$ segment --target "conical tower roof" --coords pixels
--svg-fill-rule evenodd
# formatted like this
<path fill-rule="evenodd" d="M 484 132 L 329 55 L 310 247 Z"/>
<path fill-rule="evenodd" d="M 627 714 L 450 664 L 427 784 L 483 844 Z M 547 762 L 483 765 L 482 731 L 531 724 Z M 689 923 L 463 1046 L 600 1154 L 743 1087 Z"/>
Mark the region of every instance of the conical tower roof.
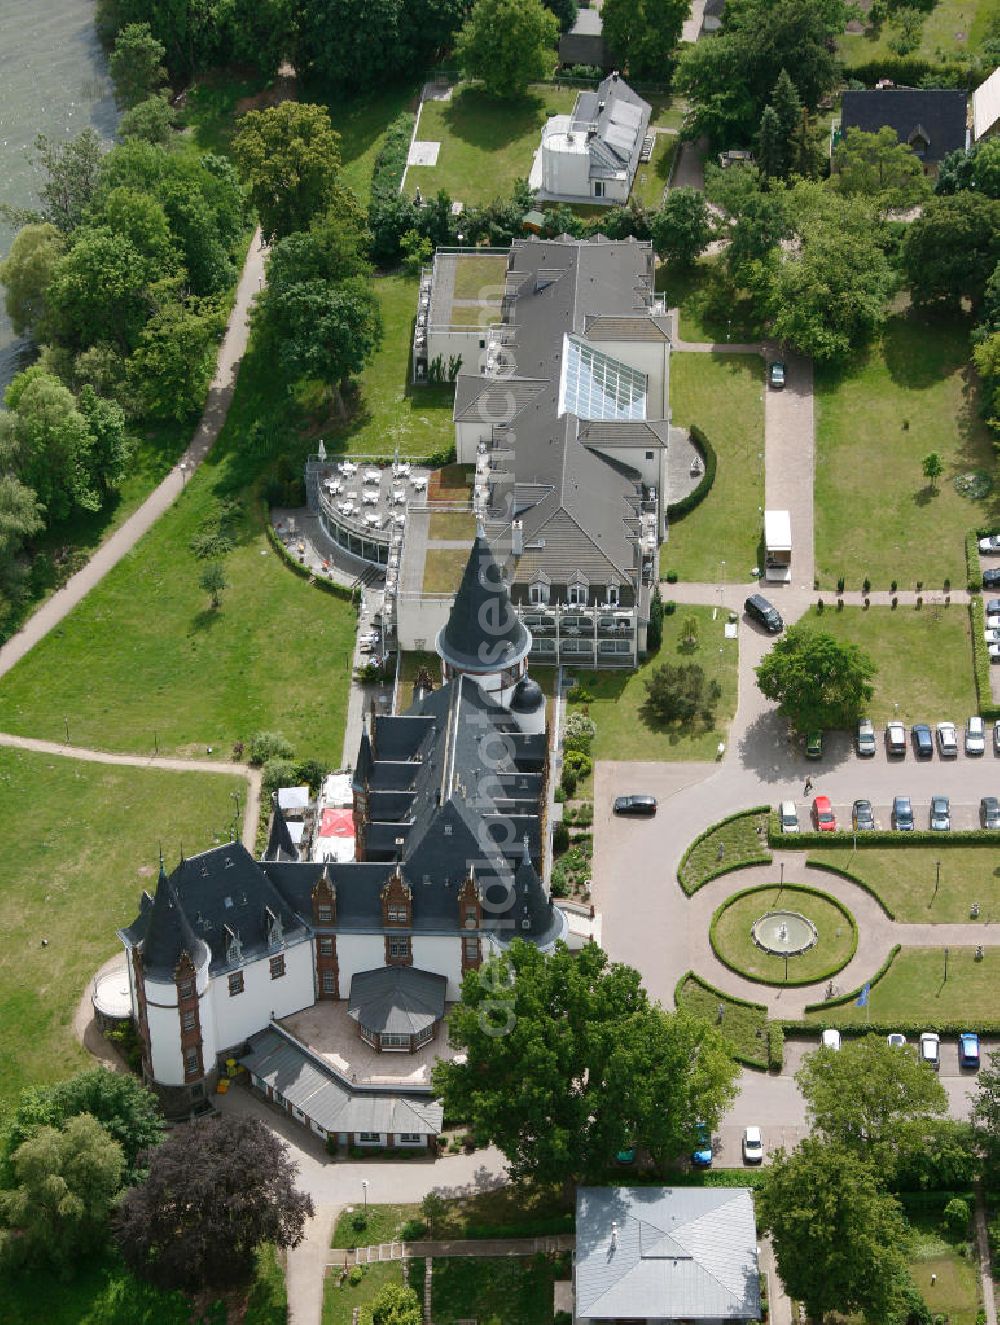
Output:
<path fill-rule="evenodd" d="M 505 584 L 485 536 L 480 529 L 475 540 L 447 623 L 438 636 L 436 649 L 444 661 L 458 670 L 482 674 L 508 667 L 527 656 L 531 646 L 531 635 L 514 610 Z"/>

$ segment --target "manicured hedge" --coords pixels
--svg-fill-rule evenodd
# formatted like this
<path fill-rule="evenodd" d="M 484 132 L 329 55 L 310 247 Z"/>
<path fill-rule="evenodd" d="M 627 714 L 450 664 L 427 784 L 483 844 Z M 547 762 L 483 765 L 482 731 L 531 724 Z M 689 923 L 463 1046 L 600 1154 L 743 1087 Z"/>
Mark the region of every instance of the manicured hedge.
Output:
<path fill-rule="evenodd" d="M 783 1066 L 784 1040 L 784 1033 L 781 1023 L 770 1021 L 767 1028 L 768 1067 L 771 1071 L 780 1072 Z"/>
<path fill-rule="evenodd" d="M 702 502 L 713 486 L 717 470 L 717 453 L 707 437 L 697 425 L 692 424 L 689 429 L 691 438 L 702 454 L 705 466 L 703 475 L 695 488 L 685 497 L 668 505 L 666 509 L 667 520 L 676 520 L 687 514 Z"/>
<path fill-rule="evenodd" d="M 866 881 L 850 871 L 839 866 L 813 859 L 806 859 L 806 867 L 821 870 L 845 879 L 855 886 L 869 894 L 879 905 L 888 918 L 892 920 L 896 919 L 895 914 L 876 890 L 869 885 Z"/>
<path fill-rule="evenodd" d="M 884 847 L 900 848 L 917 845 L 934 845 L 945 849 L 950 846 L 979 846 L 1000 848 L 1000 831 L 979 829 L 938 832 L 927 829 L 904 832 L 884 829 L 857 833 L 859 853 L 865 848 Z M 776 849 L 799 850 L 814 847 L 838 848 L 851 846 L 853 839 L 851 829 L 840 829 L 834 833 L 809 831 L 792 835 L 780 834 L 776 812 L 769 819 L 768 844 Z"/>
<path fill-rule="evenodd" d="M 312 581 L 315 586 L 335 597 L 349 601 L 353 601 L 353 590 L 332 580 L 314 576 L 312 569 L 301 563 L 287 549 L 275 530 L 266 509 L 263 513 L 266 532 L 272 547 L 288 567 L 300 577 Z"/>
<path fill-rule="evenodd" d="M 833 1007 L 842 1006 L 856 1000 L 864 986 L 860 986 L 851 992 L 818 1003 L 806 1005 L 805 1012 L 821 1011 Z M 901 949 L 901 945 L 896 944 L 890 951 L 886 959 L 867 983 L 872 989 L 888 972 Z M 813 1023 L 804 1023 L 810 1025 Z"/>
<path fill-rule="evenodd" d="M 379 205 L 393 200 L 398 195 L 406 165 L 416 116 L 411 112 L 402 112 L 390 125 L 373 164 L 371 188 L 371 206 Z"/>
<path fill-rule="evenodd" d="M 899 1018 L 889 1021 L 878 1020 L 874 1018 L 870 1022 L 844 1023 L 832 1023 L 844 1038 L 875 1034 L 881 1036 L 896 1032 L 915 1037 L 926 1031 L 934 1031 L 943 1037 L 956 1036 L 971 1029 L 982 1035 L 995 1035 L 1000 1033 L 1000 1018 L 985 1019 L 973 1013 L 963 1021 L 943 1020 L 930 1015 L 918 1020 Z M 815 1020 L 783 1020 L 781 1024 L 786 1034 L 792 1033 L 818 1035 L 822 1026 Z"/>
<path fill-rule="evenodd" d="M 974 529 L 966 533 L 965 547 L 967 571 L 967 588 L 970 593 L 978 593 L 982 588 L 981 566 L 978 549 L 978 531 Z"/>
<path fill-rule="evenodd" d="M 702 842 L 723 827 L 737 820 L 768 814 L 770 807 L 763 805 L 730 815 L 712 825 L 692 841 L 685 851 L 679 864 L 677 873 L 678 881 L 684 892 L 689 896 L 712 880 L 735 870 L 758 864 L 770 863 L 771 854 L 762 848 L 760 855 L 754 859 L 737 862 L 719 863 L 719 867 L 710 871 L 690 888 L 684 879 L 684 870 L 691 855 Z"/>
<path fill-rule="evenodd" d="M 830 968 L 800 979 L 753 975 L 730 960 L 718 946 L 716 940 L 716 926 L 723 913 L 733 904 L 745 897 L 777 885 L 759 885 L 733 893 L 715 910 L 710 925 L 709 938 L 712 949 L 717 959 L 728 969 L 742 978 L 767 986 L 792 988 L 816 984 L 829 978 L 844 968 L 856 954 L 858 940 L 857 923 L 848 908 L 833 896 L 819 889 L 796 883 L 784 885 L 787 891 L 810 894 L 831 905 L 842 914 L 851 927 L 852 939 L 850 950 L 846 958 Z"/>

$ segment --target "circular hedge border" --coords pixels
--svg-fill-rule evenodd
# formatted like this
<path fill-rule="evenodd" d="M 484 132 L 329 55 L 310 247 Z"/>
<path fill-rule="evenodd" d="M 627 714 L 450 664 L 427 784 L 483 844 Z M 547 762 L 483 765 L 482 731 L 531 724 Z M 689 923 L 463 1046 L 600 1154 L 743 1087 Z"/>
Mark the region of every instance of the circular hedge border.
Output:
<path fill-rule="evenodd" d="M 842 914 L 850 926 L 851 939 L 847 956 L 806 979 L 794 979 L 772 978 L 751 973 L 734 962 L 721 950 L 716 934 L 717 926 L 723 914 L 735 903 L 753 894 L 768 892 L 782 887 L 778 881 L 771 884 L 763 884 L 741 890 L 731 895 L 715 910 L 710 924 L 709 937 L 713 952 L 719 961 L 732 972 L 754 983 L 778 988 L 811 986 L 828 979 L 846 967 L 856 953 L 858 941 L 857 922 L 848 908 L 836 898 L 822 890 L 799 884 L 784 884 L 783 893 L 811 895 L 830 905 Z"/>

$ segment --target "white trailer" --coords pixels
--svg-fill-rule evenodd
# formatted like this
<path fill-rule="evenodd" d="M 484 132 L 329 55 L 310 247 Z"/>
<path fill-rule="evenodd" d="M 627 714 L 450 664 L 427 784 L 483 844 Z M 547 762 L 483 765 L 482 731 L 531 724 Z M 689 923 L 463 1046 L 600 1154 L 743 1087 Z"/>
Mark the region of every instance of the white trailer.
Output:
<path fill-rule="evenodd" d="M 765 581 L 788 583 L 791 579 L 791 556 L 792 552 L 790 514 L 787 510 L 766 510 L 764 514 L 765 556 Z"/>

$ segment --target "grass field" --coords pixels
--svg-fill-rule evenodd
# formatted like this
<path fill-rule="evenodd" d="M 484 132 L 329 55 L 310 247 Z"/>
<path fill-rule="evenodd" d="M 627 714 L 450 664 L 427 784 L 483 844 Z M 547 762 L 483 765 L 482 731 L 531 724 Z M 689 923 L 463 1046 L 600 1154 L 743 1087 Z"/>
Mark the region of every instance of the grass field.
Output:
<path fill-rule="evenodd" d="M 0 819 L 9 829 L 0 842 L 0 925 L 6 937 L 0 952 L 0 1100 L 11 1100 L 26 1085 L 59 1079 L 92 1062 L 74 1038 L 71 1018 L 96 968 L 121 949 L 114 929 L 134 919 L 142 890 L 154 887 L 160 846 L 169 865 L 227 838 L 234 815 L 233 790 L 244 794 L 245 782 L 220 775 L 110 767 L 0 748 Z"/>
<path fill-rule="evenodd" d="M 376 1263 L 366 1267 L 361 1282 L 354 1287 L 346 1282 L 339 1288 L 337 1271 L 327 1274 L 324 1286 L 322 1325 L 351 1325 L 356 1318 L 354 1314 L 356 1308 L 370 1305 L 381 1289 L 388 1284 L 402 1284 L 402 1262 Z"/>
<path fill-rule="evenodd" d="M 816 371 L 817 454 L 815 492 L 817 573 L 822 587 L 830 588 L 841 574 L 854 589 L 867 574 L 875 589 L 888 589 L 893 579 L 903 588 L 913 588 L 917 579 L 939 589 L 946 577 L 956 586 L 965 584 L 964 538 L 968 528 L 1000 519 L 1000 487 L 980 502 L 957 494 L 952 479 L 971 470 L 983 470 L 995 477 L 994 449 L 981 419 L 969 359 L 969 323 L 959 316 L 908 314 L 891 318 L 881 343 L 845 374 Z M 936 492 L 931 492 L 920 465 L 929 452 L 938 452 L 945 467 Z"/>
<path fill-rule="evenodd" d="M 910 1022 L 922 1017 L 944 1021 L 963 1021 L 971 1016 L 973 1027 L 977 1015 L 991 1019 L 1000 1018 L 1000 947 L 986 947 L 984 961 L 976 962 L 974 947 L 914 947 L 901 949 L 887 973 L 870 991 L 870 1017 L 882 1024 L 897 1020 Z M 853 1002 L 806 1014 L 807 1020 L 838 1025 L 865 1023 L 868 1009 L 860 1008 Z M 947 950 L 947 979 L 945 975 L 945 954 Z"/>
<path fill-rule="evenodd" d="M 650 210 L 656 210 L 660 205 L 679 140 L 675 135 L 658 134 L 655 139 L 653 153 L 649 163 L 640 164 L 637 170 L 631 193 L 631 197 Z"/>
<path fill-rule="evenodd" d="M 550 1325 L 553 1315 L 554 1263 L 541 1255 L 533 1257 L 435 1258 L 433 1265 L 432 1292 L 434 1325 L 459 1325 L 470 1320 L 497 1322 L 501 1325 Z M 411 1268 L 411 1283 L 422 1296 L 424 1264 L 415 1260 Z"/>
<path fill-rule="evenodd" d="M 976 708 L 969 610 L 964 605 L 926 606 L 922 608 L 847 607 L 839 611 L 828 606 L 821 614 L 813 607 L 797 624 L 832 635 L 836 640 L 856 643 L 870 655 L 878 669 L 873 682 L 875 694 L 868 710 L 876 724 L 897 716 L 905 722 L 951 720 L 961 724 Z"/>
<path fill-rule="evenodd" d="M 684 581 L 745 582 L 758 561 L 764 491 L 763 362 L 753 355 L 672 353 L 670 395 L 674 423 L 679 426 L 698 424 L 717 452 L 718 466 L 715 482 L 706 499 L 689 514 L 671 524 L 669 540 L 661 550 L 661 573 L 673 568 Z"/>
<path fill-rule="evenodd" d="M 339 1215 L 331 1237 L 331 1246 L 340 1248 L 371 1245 L 399 1238 L 407 1221 L 423 1221 L 427 1230 L 426 1236 L 433 1239 L 478 1238 L 522 1235 L 526 1224 L 536 1228 L 544 1223 L 548 1232 L 571 1231 L 572 1199 L 555 1190 L 507 1186 L 493 1190 L 479 1192 L 442 1201 L 428 1219 L 419 1203 L 369 1204 L 367 1227 L 361 1231 L 353 1229 L 353 1215 L 345 1211 Z"/>
<path fill-rule="evenodd" d="M 856 927 L 849 915 L 833 902 L 805 889 L 776 886 L 757 888 L 729 902 L 713 923 L 712 943 L 718 957 L 750 979 L 775 984 L 783 982 L 786 973 L 791 982 L 804 983 L 824 979 L 843 967 L 852 956 L 856 946 Z M 751 938 L 751 927 L 758 918 L 774 908 L 786 908 L 811 920 L 818 934 L 818 940 L 809 950 L 789 959 L 787 966 L 784 959 L 758 947 Z"/>
<path fill-rule="evenodd" d="M 502 254 L 490 255 L 464 255 L 456 262 L 453 295 L 454 299 L 474 299 L 489 298 L 499 304 L 505 285 L 507 259 Z"/>
<path fill-rule="evenodd" d="M 681 605 L 675 614 L 663 618 L 663 643 L 658 654 L 634 671 L 577 671 L 577 676 L 595 698 L 587 707 L 598 728 L 593 749 L 594 759 L 617 760 L 670 760 L 715 759 L 719 740 L 727 740 L 729 722 L 736 709 L 738 642 L 724 639 L 724 615 L 713 621 L 711 608 Z M 655 668 L 666 661 L 675 664 L 696 663 L 703 667 L 709 680 L 716 678 L 723 689 L 714 724 L 707 729 L 700 723 L 694 728 L 658 724 L 645 714 L 646 680 Z M 691 652 L 680 651 L 681 630 L 689 617 L 697 621 L 699 646 Z"/>
<path fill-rule="evenodd" d="M 442 548 L 430 547 L 426 554 L 422 587 L 423 593 L 455 593 L 461 581 L 462 575 L 469 558 L 469 548 Z"/>
<path fill-rule="evenodd" d="M 668 306 L 678 308 L 680 315 L 679 333 L 682 340 L 697 343 L 754 342 L 761 338 L 762 329 L 748 301 L 734 302 L 728 283 L 717 276 L 719 259 L 703 258 L 691 266 L 665 264 L 658 269 L 655 287 L 666 295 Z"/>
<path fill-rule="evenodd" d="M 767 1007 L 761 1005 L 753 1005 L 734 1001 L 721 992 L 699 982 L 688 975 L 679 986 L 675 994 L 677 1005 L 717 1026 L 732 1046 L 734 1053 L 742 1060 L 761 1065 L 766 1064 L 767 1052 L 766 1040 L 768 1017 Z M 721 1024 L 719 1020 L 719 1006 L 724 1008 Z"/>
<path fill-rule="evenodd" d="M 341 136 L 342 181 L 357 194 L 363 206 L 367 207 L 369 201 L 373 166 L 387 129 L 394 119 L 405 110 L 416 111 L 420 85 L 406 86 L 394 86 L 363 96 L 325 100 L 333 126 Z"/>
<path fill-rule="evenodd" d="M 995 846 L 947 846 L 939 850 L 932 847 L 862 848 L 855 852 L 848 841 L 843 849 L 811 851 L 808 859 L 846 869 L 867 883 L 893 912 L 897 921 L 914 923 L 933 922 L 965 923 L 969 921 L 971 905 L 978 903 L 983 924 L 1000 919 L 1000 863 Z M 940 883 L 936 863 L 940 862 Z"/>
<path fill-rule="evenodd" d="M 766 836 L 768 815 L 764 814 L 742 814 L 710 830 L 691 850 L 678 869 L 678 879 L 684 891 L 690 895 L 717 874 L 721 865 L 736 867 L 751 864 L 768 863 L 771 858 Z"/>
<path fill-rule="evenodd" d="M 428 539 L 433 540 L 443 540 L 466 539 L 471 543 L 475 536 L 476 524 L 472 512 L 434 512 L 429 516 L 428 527 Z"/>
<path fill-rule="evenodd" d="M 919 46 L 912 55 L 929 59 L 954 58 L 976 50 L 987 33 L 990 19 L 1000 11 L 997 0 L 939 0 L 925 17 Z M 893 33 L 892 25 L 885 23 L 877 37 L 872 34 L 844 34 L 838 41 L 839 54 L 848 68 L 891 54 L 888 43 Z"/>
<path fill-rule="evenodd" d="M 441 145 L 436 167 L 409 167 L 406 176 L 406 192 L 411 195 L 418 186 L 425 197 L 442 190 L 466 204 L 484 203 L 510 194 L 517 178 L 527 178 L 544 123 L 551 115 L 571 112 L 576 96 L 575 90 L 551 87 L 532 87 L 520 101 L 500 102 L 479 87 L 459 84 L 449 101 L 429 101 L 423 105 L 418 133 L 420 141 L 438 141 Z"/>

